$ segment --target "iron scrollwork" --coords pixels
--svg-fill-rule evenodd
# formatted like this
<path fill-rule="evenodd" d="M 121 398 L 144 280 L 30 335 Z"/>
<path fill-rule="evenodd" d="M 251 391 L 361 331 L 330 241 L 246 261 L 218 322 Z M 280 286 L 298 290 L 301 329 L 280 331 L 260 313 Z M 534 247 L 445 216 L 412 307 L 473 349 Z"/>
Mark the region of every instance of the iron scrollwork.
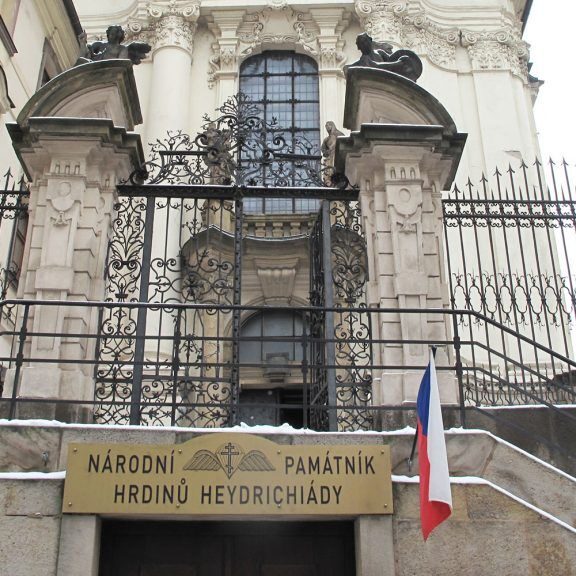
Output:
<path fill-rule="evenodd" d="M 322 167 L 322 154 L 318 147 L 303 135 L 296 136 L 279 126 L 277 120 L 266 121 L 258 104 L 254 103 L 245 95 L 240 93 L 227 100 L 218 110 L 221 115 L 215 119 L 205 116 L 202 132 L 192 137 L 180 131 L 169 133 L 167 140 L 156 142 L 152 147 L 150 160 L 134 171 L 128 179 L 132 185 L 154 184 L 259 186 L 279 188 L 328 187 L 343 189 L 351 186 L 345 176 L 336 172 L 332 166 Z"/>

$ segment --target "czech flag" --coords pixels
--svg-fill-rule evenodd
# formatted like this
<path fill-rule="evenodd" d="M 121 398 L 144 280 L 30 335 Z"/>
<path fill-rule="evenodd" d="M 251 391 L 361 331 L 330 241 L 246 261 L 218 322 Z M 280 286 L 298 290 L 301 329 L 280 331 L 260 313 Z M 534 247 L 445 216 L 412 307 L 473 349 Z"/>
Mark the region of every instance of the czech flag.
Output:
<path fill-rule="evenodd" d="M 452 511 L 452 503 L 448 465 L 438 385 L 433 353 L 431 349 L 429 363 L 420 386 L 417 402 L 417 418 L 418 448 L 420 472 L 420 488 L 421 524 L 424 541 L 436 527 L 450 516 Z"/>

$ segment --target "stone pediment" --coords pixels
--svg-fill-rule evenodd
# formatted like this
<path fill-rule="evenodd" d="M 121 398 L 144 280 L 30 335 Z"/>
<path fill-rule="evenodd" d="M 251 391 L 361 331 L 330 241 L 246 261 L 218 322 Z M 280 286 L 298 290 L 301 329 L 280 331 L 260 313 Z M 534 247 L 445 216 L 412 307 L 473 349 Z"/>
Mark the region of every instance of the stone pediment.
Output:
<path fill-rule="evenodd" d="M 58 117 L 62 118 L 105 119 L 112 120 L 115 126 L 124 128 L 129 131 L 142 122 L 142 118 L 137 90 L 131 61 L 118 59 L 87 63 L 70 69 L 59 75 L 43 86 L 26 104 L 19 115 L 17 121 L 21 128 L 26 128 L 31 117 Z"/>
<path fill-rule="evenodd" d="M 364 67 L 350 67 L 347 72 L 346 100 L 344 116 L 344 127 L 354 131 L 359 130 L 362 124 L 411 125 L 441 126 L 449 133 L 457 133 L 454 121 L 443 105 L 431 94 L 423 88 L 405 77 L 392 72 Z"/>

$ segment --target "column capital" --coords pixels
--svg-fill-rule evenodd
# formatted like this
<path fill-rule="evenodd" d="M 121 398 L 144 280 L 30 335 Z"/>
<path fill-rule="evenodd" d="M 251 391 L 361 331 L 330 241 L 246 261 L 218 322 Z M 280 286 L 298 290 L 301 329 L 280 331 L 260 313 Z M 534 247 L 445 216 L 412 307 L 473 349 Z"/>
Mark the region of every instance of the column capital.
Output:
<path fill-rule="evenodd" d="M 191 55 L 193 50 L 194 35 L 200 13 L 200 0 L 183 3 L 174 0 L 164 1 L 160 0 L 155 2 L 149 2 L 146 7 L 145 19 L 136 19 L 128 22 L 128 29 L 131 39 L 138 39 L 149 43 L 152 47 L 152 54 L 162 48 L 169 47 L 181 48 Z"/>

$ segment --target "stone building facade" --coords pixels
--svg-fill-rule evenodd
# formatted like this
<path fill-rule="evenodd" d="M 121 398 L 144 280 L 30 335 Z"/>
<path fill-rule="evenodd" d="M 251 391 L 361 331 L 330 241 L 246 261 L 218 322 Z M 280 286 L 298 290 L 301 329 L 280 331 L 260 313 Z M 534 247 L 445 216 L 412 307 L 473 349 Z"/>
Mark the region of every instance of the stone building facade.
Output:
<path fill-rule="evenodd" d="M 46 29 L 62 73 L 29 94 L 34 65 L 23 76 L 14 55 L 1 54 L 0 107 L 9 131 L 0 144 L 22 168 L 30 184 L 22 194 L 3 192 L 24 202 L 28 219 L 20 275 L 1 304 L 5 373 L 0 400 L 0 562 L 11 576 L 254 574 L 270 576 L 323 574 L 402 576 L 416 573 L 569 575 L 576 559 L 575 520 L 570 510 L 576 479 L 535 456 L 574 471 L 567 443 L 531 443 L 532 456 L 487 432 L 456 430 L 447 435 L 455 512 L 426 545 L 419 539 L 417 479 L 408 461 L 413 432 L 399 430 L 410 419 L 429 345 L 436 345 L 441 395 L 450 422 L 464 421 L 478 406 L 546 402 L 545 417 L 574 417 L 552 404 L 571 399 L 572 358 L 551 345 L 564 336 L 564 319 L 547 327 L 548 346 L 470 310 L 457 310 L 451 295 L 447 226 L 447 192 L 458 178 L 477 177 L 497 163 L 539 155 L 531 106 L 540 82 L 529 75 L 529 52 L 521 34 L 531 4 L 522 0 L 483 0 L 467 6 L 453 0 L 243 1 L 183 0 L 74 2 L 86 34 L 77 40 L 78 24 L 70 2 L 48 10 L 43 2 L 3 1 L 1 15 L 15 45 L 23 31 Z M 423 62 L 423 75 L 415 82 L 402 74 L 353 64 L 359 58 L 356 41 L 366 31 L 387 54 Z M 112 22 L 122 26 L 138 57 L 75 63 L 77 56 L 93 57 Z M 368 510 L 358 477 L 373 471 L 362 451 L 391 459 L 378 479 L 391 498 Z M 329 496 L 350 488 L 356 499 L 349 509 L 331 505 Z M 306 489 L 314 512 L 289 507 Z M 285 463 L 284 479 L 267 484 L 277 458 Z M 246 492 L 246 512 L 221 504 Z M 216 505 L 208 510 L 186 507 L 189 496 Z M 334 453 L 348 464 L 343 474 L 330 468 Z M 528 418 L 541 425 L 543 411 L 527 407 Z M 325 463 L 321 474 L 311 455 L 320 450 Z M 309 473 L 299 493 L 290 483 Z M 179 461 L 192 445 L 199 448 L 187 462 Z"/>

